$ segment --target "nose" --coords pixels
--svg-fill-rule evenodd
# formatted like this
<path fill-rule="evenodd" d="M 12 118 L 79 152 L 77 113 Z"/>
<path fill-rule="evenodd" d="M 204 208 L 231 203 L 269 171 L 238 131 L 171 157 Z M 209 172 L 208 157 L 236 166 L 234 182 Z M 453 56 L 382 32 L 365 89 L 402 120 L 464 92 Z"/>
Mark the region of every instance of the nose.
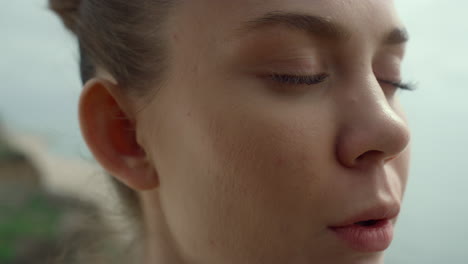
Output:
<path fill-rule="evenodd" d="M 353 85 L 343 93 L 340 99 L 338 112 L 340 117 L 339 127 L 336 142 L 336 154 L 337 158 L 342 165 L 349 168 L 368 166 L 382 164 L 395 158 L 406 149 L 410 139 L 410 133 L 402 112 L 400 110 L 397 105 L 396 99 L 385 94 L 375 77 L 373 77 Z"/>

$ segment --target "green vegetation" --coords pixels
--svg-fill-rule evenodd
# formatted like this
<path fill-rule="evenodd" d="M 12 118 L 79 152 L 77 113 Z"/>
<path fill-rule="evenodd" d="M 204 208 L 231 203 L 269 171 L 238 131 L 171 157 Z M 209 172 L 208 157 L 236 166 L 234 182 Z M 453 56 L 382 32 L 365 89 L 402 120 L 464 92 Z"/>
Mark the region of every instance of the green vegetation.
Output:
<path fill-rule="evenodd" d="M 58 226 L 61 214 L 60 209 L 53 207 L 44 194 L 39 191 L 30 195 L 18 204 L 10 203 L 0 202 L 0 263 L 7 263 L 11 262 L 19 250 L 21 246 L 31 241 L 54 242 L 58 236 Z"/>

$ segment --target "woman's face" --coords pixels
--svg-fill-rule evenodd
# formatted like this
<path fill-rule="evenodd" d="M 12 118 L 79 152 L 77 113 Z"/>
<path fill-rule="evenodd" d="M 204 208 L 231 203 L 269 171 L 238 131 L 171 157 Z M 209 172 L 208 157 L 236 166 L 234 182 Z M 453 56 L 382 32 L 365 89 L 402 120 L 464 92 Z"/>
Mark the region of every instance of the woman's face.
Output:
<path fill-rule="evenodd" d="M 170 75 L 166 84 L 139 115 L 138 130 L 160 179 L 157 195 L 167 225 L 182 257 L 190 263 L 294 263 L 379 263 L 392 237 L 391 229 L 401 204 L 407 180 L 409 153 L 409 131 L 399 103 L 397 89 L 391 83 L 400 81 L 400 67 L 404 52 L 405 31 L 394 11 L 393 0 L 238 0 L 234 1 L 206 0 L 182 1 L 168 22 L 171 62 Z M 342 230 L 356 234 L 340 235 L 335 227 L 373 219 L 388 219 L 391 228 L 353 226 Z M 290 75 L 310 76 L 297 78 Z"/>

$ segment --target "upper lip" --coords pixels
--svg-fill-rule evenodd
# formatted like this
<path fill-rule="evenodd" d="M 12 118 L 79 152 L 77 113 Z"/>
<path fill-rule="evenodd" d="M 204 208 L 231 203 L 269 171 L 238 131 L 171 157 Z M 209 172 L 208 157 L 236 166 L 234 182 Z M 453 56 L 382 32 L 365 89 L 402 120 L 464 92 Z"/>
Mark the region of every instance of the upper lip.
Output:
<path fill-rule="evenodd" d="M 390 220 L 398 216 L 400 210 L 400 206 L 396 202 L 391 204 L 382 204 L 368 208 L 350 217 L 345 220 L 331 226 L 329 227 L 340 227 L 349 226 L 354 224 L 358 222 L 373 220 Z"/>

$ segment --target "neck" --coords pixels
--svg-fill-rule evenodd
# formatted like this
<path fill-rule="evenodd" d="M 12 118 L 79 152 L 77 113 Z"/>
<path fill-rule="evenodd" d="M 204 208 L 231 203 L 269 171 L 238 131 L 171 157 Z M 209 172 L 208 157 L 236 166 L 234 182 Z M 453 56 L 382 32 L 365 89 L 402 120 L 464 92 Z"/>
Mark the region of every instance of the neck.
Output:
<path fill-rule="evenodd" d="M 143 254 L 145 264 L 184 264 L 178 252 L 176 244 L 172 236 L 163 211 L 160 205 L 157 191 L 147 192 L 141 195 L 141 202 L 144 209 L 144 224 L 145 230 L 144 234 L 145 238 L 144 250 Z"/>

